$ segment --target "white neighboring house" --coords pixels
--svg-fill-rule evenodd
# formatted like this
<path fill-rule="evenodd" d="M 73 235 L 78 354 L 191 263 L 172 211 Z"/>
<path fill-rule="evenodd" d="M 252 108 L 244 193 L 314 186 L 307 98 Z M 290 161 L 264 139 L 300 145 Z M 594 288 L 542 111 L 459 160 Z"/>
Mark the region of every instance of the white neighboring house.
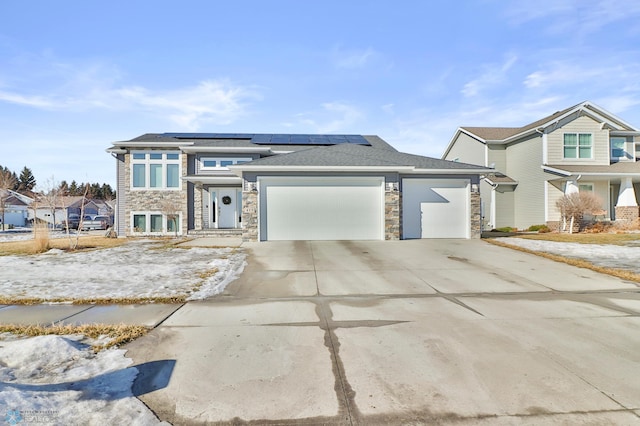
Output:
<path fill-rule="evenodd" d="M 0 190 L 0 200 L 2 200 L 4 211 L 0 208 L 0 224 L 4 222 L 5 228 L 8 226 L 17 227 L 24 227 L 27 225 L 29 217 L 29 207 L 34 200 L 29 197 L 11 190 Z M 0 226 L 0 230 L 4 227 Z"/>

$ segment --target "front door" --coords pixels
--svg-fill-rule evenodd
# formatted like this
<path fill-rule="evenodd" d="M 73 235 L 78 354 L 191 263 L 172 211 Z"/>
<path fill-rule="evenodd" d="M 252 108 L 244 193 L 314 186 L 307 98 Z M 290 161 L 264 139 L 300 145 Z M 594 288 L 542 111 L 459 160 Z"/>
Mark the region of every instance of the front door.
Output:
<path fill-rule="evenodd" d="M 236 223 L 237 192 L 235 188 L 228 189 L 222 189 L 222 188 L 217 191 L 218 223 L 218 228 L 236 228 Z"/>

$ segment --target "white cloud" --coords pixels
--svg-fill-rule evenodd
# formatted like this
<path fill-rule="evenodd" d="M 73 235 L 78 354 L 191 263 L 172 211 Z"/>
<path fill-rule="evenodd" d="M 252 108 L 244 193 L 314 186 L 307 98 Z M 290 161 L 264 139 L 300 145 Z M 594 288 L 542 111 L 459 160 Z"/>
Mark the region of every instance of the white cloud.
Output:
<path fill-rule="evenodd" d="M 82 112 L 94 109 L 127 112 L 139 112 L 171 122 L 181 130 L 196 131 L 206 124 L 222 125 L 231 123 L 246 114 L 251 102 L 261 98 L 255 87 L 242 86 L 226 79 L 213 79 L 205 80 L 189 86 L 160 90 L 122 83 L 123 75 L 117 68 L 97 62 L 82 64 L 69 64 L 53 60 L 48 57 L 33 59 L 30 63 L 33 68 L 45 69 L 41 74 L 34 73 L 26 78 L 14 77 L 11 82 L 6 82 L 0 92 L 0 101 L 21 106 L 52 111 L 63 111 Z M 14 75 L 20 74 L 14 71 Z"/>
<path fill-rule="evenodd" d="M 501 85 L 507 82 L 508 80 L 507 76 L 509 71 L 517 61 L 519 59 L 514 55 L 509 55 L 502 64 L 487 64 L 482 67 L 482 73 L 476 78 L 466 83 L 461 91 L 464 96 L 469 97 L 477 96 L 481 92 Z"/>

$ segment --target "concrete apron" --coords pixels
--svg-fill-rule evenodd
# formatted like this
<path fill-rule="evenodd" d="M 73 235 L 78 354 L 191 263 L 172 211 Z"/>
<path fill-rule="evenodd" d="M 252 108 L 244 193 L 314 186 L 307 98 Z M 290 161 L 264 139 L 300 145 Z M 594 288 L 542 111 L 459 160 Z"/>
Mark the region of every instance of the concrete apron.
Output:
<path fill-rule="evenodd" d="M 188 303 L 148 335 L 127 346 L 140 371 L 133 392 L 163 419 L 178 424 L 228 423 L 315 424 L 432 424 L 634 424 L 640 422 L 640 333 L 640 295 L 635 284 L 478 241 L 445 240 L 387 242 L 282 242 L 245 244 L 250 262 L 241 278 L 231 284 L 224 294 L 208 301 Z"/>

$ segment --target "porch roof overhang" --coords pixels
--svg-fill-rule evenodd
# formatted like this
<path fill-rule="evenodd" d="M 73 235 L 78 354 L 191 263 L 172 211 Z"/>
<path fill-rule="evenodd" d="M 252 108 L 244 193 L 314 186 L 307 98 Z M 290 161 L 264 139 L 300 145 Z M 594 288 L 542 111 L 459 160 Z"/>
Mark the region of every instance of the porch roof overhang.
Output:
<path fill-rule="evenodd" d="M 542 165 L 543 171 L 564 178 L 578 177 L 583 178 L 612 179 L 631 178 L 635 181 L 640 182 L 640 163 L 636 162 L 620 162 L 607 165 Z"/>
<path fill-rule="evenodd" d="M 503 174 L 499 173 L 488 173 L 484 178 L 485 181 L 495 188 L 495 187 L 500 186 L 517 186 L 519 182 Z"/>
<path fill-rule="evenodd" d="M 242 185 L 242 179 L 238 177 L 234 176 L 222 176 L 200 175 L 188 175 L 181 178 L 183 179 L 181 180 L 196 184 L 217 185 Z"/>

